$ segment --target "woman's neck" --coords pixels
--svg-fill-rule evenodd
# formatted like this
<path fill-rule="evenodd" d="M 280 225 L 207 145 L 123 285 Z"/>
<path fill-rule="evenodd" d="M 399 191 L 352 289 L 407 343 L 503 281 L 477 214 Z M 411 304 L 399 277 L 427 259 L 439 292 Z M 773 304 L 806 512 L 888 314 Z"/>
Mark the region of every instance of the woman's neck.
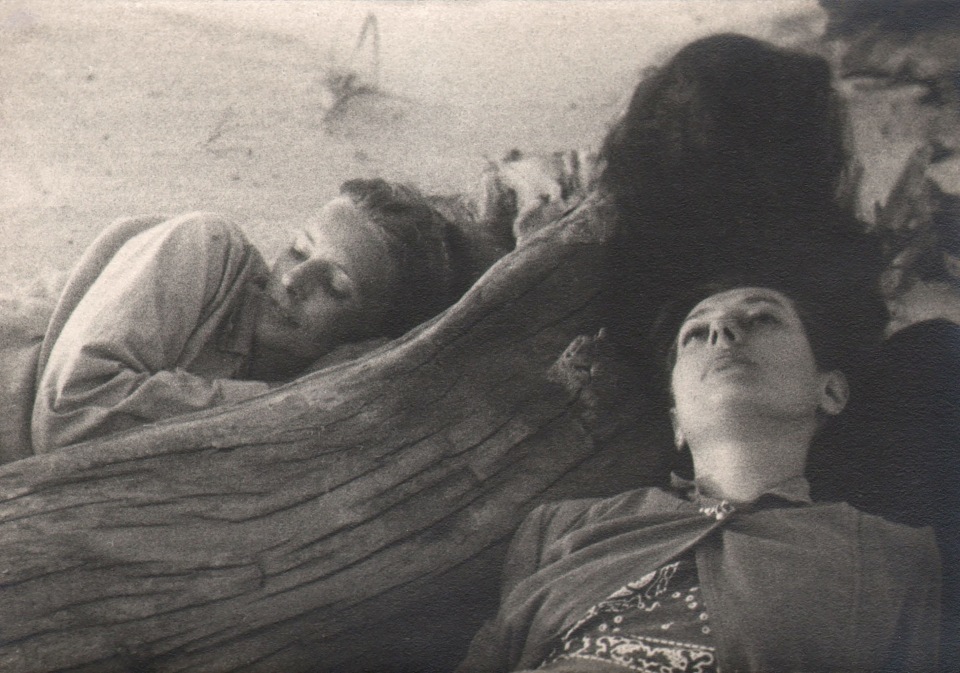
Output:
<path fill-rule="evenodd" d="M 287 381 L 296 377 L 311 363 L 285 352 L 260 347 L 255 344 L 251 352 L 247 375 L 250 379 L 270 382 Z"/>
<path fill-rule="evenodd" d="M 790 428 L 781 426 L 779 434 L 756 433 L 749 436 L 741 432 L 733 436 L 718 437 L 711 440 L 690 441 L 695 476 L 703 494 L 736 502 L 752 502 L 776 485 L 791 478 L 804 475 L 812 433 L 806 428 Z"/>

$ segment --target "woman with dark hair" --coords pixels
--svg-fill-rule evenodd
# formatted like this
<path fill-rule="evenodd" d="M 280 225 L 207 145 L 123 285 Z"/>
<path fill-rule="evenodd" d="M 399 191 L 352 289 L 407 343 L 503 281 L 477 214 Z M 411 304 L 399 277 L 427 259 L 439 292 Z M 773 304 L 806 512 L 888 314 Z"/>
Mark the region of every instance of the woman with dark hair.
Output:
<path fill-rule="evenodd" d="M 824 308 L 843 307 L 848 285 L 837 278 L 857 276 L 861 303 L 858 312 L 836 312 L 819 323 L 862 343 L 857 361 L 845 370 L 855 393 L 850 410 L 818 437 L 809 454 L 808 469 L 815 496 L 845 502 L 904 524 L 933 526 L 944 562 L 942 639 L 944 670 L 959 670 L 960 650 L 960 516 L 960 450 L 960 326 L 946 320 L 921 320 L 881 341 L 875 325 L 890 319 L 876 290 L 884 264 L 880 238 L 869 234 L 854 213 L 855 170 L 850 157 L 843 106 L 831 83 L 829 65 L 820 57 L 788 51 L 742 36 L 716 35 L 691 43 L 636 89 L 627 111 L 603 142 L 600 186 L 614 202 L 619 225 L 608 268 L 611 334 L 645 380 L 651 380 L 649 348 L 635 349 L 635 343 L 650 343 L 651 320 L 661 306 L 708 278 L 744 270 L 775 272 L 837 291 L 819 304 Z M 935 230 L 949 247 L 957 222 L 955 202 L 935 192 L 932 218 Z M 939 254 L 917 262 L 919 277 L 940 280 L 945 265 Z"/>
<path fill-rule="evenodd" d="M 845 137 L 845 112 L 832 83 L 829 64 L 821 57 L 780 48 L 743 35 L 719 34 L 690 43 L 637 87 L 627 109 L 605 138 L 600 155 L 599 188 L 612 202 L 617 222 L 616 240 L 610 248 L 608 295 L 613 338 L 632 346 L 649 328 L 653 314 L 677 293 L 711 278 L 748 266 L 780 264 L 784 249 L 807 256 L 830 255 L 828 248 L 790 245 L 797 226 L 831 236 L 858 236 L 864 227 L 854 216 L 851 195 L 853 169 Z"/>
<path fill-rule="evenodd" d="M 539 506 L 521 525 L 507 557 L 499 612 L 476 636 L 460 673 L 493 673 L 524 670 L 593 672 L 616 671 L 936 671 L 940 588 L 938 555 L 931 531 L 891 523 L 842 503 L 814 503 L 804 474 L 814 436 L 844 409 L 850 391 L 841 365 L 849 349 L 822 320 L 822 296 L 806 296 L 792 278 L 753 279 L 749 284 L 716 285 L 674 306 L 669 364 L 670 411 L 677 447 L 691 455 L 692 480 L 675 475 L 669 486 L 637 489 L 610 498 L 565 501 Z"/>
<path fill-rule="evenodd" d="M 359 355 L 384 339 L 396 337 L 437 313 L 454 300 L 455 279 L 451 251 L 451 225 L 413 188 L 380 180 L 352 180 L 343 184 L 340 196 L 324 206 L 270 267 L 237 226 L 215 215 L 198 212 L 174 218 L 143 218 L 118 222 L 97 239 L 75 268 L 55 310 L 38 356 L 31 428 L 33 452 L 45 452 L 149 422 L 254 397 L 320 363 L 329 364 Z M 4 447 L 4 456 L 22 457 L 30 448 Z"/>
<path fill-rule="evenodd" d="M 934 525 L 944 561 L 944 642 L 947 670 L 954 670 L 960 651 L 960 578 L 957 494 L 958 455 L 956 440 L 960 427 L 957 374 L 960 369 L 960 327 L 944 320 L 920 321 L 881 343 L 876 326 L 889 318 L 876 290 L 884 264 L 880 241 L 854 214 L 856 171 L 850 155 L 845 113 L 825 60 L 738 35 L 716 35 L 692 42 L 636 88 L 627 110 L 602 143 L 600 189 L 612 203 L 618 224 L 607 267 L 608 325 L 626 360 L 638 370 L 640 380 L 656 381 L 651 335 L 658 310 L 707 279 L 746 270 L 808 280 L 835 294 L 819 303 L 822 308 L 842 307 L 850 286 L 839 278 L 856 276 L 862 302 L 857 312 L 837 312 L 819 323 L 862 343 L 858 359 L 845 370 L 856 393 L 852 408 L 811 446 L 809 472 L 817 496 L 847 502 L 907 525 Z M 944 208 L 934 212 L 955 224 Z"/>

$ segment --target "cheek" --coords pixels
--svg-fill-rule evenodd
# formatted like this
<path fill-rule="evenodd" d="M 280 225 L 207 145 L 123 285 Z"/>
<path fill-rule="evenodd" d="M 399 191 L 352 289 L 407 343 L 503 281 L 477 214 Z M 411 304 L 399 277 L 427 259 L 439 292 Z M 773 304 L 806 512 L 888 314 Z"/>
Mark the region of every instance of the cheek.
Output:
<path fill-rule="evenodd" d="M 293 259 L 288 251 L 284 251 L 275 259 L 271 269 L 271 274 L 278 279 L 284 274 L 296 265 L 296 263 Z"/>
<path fill-rule="evenodd" d="M 779 355 L 784 362 L 782 353 L 789 353 L 793 354 L 791 358 L 784 361 L 789 364 L 783 368 L 790 372 L 793 376 L 809 380 L 817 377 L 819 371 L 814 354 L 808 343 L 805 339 L 798 339 L 781 349 Z"/>
<path fill-rule="evenodd" d="M 302 305 L 300 312 L 300 333 L 303 339 L 326 347 L 335 346 L 355 340 L 362 336 L 363 316 L 332 299 L 324 296 L 320 299 Z"/>
<path fill-rule="evenodd" d="M 336 331 L 342 321 L 339 317 L 336 307 L 325 301 L 319 300 L 302 304 L 300 312 L 300 332 L 307 338 L 318 341 L 323 340 L 330 334 Z"/>
<path fill-rule="evenodd" d="M 693 385 L 694 369 L 688 361 L 678 361 L 673 369 L 670 380 L 670 393 L 675 404 L 682 405 L 684 401 L 691 398 L 691 391 L 696 391 Z"/>

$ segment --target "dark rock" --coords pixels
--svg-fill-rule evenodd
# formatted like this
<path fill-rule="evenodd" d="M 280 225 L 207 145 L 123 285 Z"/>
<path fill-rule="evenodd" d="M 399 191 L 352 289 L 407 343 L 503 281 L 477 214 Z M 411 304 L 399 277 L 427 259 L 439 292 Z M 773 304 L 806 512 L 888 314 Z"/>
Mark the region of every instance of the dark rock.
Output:
<path fill-rule="evenodd" d="M 941 27 L 922 32 L 909 34 L 897 30 L 875 27 L 848 37 L 849 46 L 840 63 L 840 74 L 844 77 L 860 76 L 886 78 L 900 82 L 942 83 L 951 86 L 956 82 L 960 71 L 960 32 L 946 27 Z"/>
<path fill-rule="evenodd" d="M 905 33 L 912 33 L 938 27 L 942 27 L 946 24 L 960 25 L 960 4 L 953 0 L 819 0 L 819 4 L 828 12 L 827 35 L 835 37 L 846 36 L 871 28 L 880 28 Z"/>

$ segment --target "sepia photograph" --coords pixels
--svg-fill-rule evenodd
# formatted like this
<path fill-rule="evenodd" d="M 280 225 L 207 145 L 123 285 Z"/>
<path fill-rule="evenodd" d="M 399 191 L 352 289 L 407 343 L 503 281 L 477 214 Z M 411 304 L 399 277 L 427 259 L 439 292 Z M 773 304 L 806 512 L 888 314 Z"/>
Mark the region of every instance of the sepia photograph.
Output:
<path fill-rule="evenodd" d="M 394 673 L 837 672 L 960 673 L 960 4 L 947 0 L 2 0 L 0 15 L 0 671 L 12 673 Z"/>

